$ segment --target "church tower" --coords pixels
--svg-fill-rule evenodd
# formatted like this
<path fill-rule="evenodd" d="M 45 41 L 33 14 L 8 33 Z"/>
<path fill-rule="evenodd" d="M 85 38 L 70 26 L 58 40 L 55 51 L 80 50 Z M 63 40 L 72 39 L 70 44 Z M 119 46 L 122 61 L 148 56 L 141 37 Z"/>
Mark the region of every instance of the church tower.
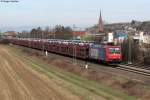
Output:
<path fill-rule="evenodd" d="M 104 32 L 103 19 L 102 21 L 101 10 L 100 13 L 98 25 L 98 32 L 101 32 L 99 33 Z"/>

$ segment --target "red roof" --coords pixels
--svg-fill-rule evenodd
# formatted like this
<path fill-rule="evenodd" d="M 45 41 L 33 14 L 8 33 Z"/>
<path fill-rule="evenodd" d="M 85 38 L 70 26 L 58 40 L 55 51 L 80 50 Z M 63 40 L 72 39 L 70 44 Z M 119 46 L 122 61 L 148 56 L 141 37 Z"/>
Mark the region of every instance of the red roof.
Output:
<path fill-rule="evenodd" d="M 73 36 L 81 36 L 85 34 L 87 32 L 83 31 L 73 31 Z"/>

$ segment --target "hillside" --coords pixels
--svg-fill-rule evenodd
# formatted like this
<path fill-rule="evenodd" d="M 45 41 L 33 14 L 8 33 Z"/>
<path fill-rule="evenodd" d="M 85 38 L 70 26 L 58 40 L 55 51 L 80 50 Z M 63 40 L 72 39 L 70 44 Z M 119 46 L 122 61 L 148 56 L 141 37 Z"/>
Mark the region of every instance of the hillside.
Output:
<path fill-rule="evenodd" d="M 120 23 L 105 24 L 104 27 L 105 32 L 113 31 L 118 30 L 122 30 L 130 28 L 128 27 L 134 28 L 138 30 L 146 31 L 150 31 L 150 21 L 146 21 L 142 22 L 133 20 L 132 22 Z M 93 32 L 95 31 L 96 33 L 97 29 L 97 25 L 94 26 L 87 29 L 90 31 Z"/>

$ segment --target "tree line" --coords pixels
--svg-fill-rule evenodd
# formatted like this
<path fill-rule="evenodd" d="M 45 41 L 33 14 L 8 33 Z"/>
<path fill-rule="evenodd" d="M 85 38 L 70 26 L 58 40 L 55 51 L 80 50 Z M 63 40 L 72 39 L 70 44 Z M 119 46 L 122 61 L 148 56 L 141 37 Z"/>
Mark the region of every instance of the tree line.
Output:
<path fill-rule="evenodd" d="M 23 31 L 20 33 L 18 35 L 19 38 L 35 38 L 50 39 L 72 39 L 73 37 L 72 33 L 72 29 L 69 27 L 65 27 L 61 25 L 56 25 L 52 30 L 50 27 L 46 27 L 45 29 L 40 28 L 42 27 L 34 28 L 29 32 L 25 31 Z"/>

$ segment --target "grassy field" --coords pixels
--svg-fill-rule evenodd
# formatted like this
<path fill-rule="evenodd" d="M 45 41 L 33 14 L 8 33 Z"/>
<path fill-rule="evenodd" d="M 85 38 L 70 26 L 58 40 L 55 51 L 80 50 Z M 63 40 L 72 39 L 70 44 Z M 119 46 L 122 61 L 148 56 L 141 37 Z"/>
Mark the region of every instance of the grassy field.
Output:
<path fill-rule="evenodd" d="M 22 62 L 29 67 L 31 67 L 33 71 L 39 72 L 37 73 L 41 75 L 41 78 L 43 75 L 47 77 L 49 81 L 55 84 L 56 88 L 57 86 L 64 90 L 61 92 L 65 92 L 68 93 L 68 92 L 79 99 L 84 100 L 134 100 L 137 98 L 129 96 L 119 91 L 118 91 L 106 86 L 103 84 L 98 83 L 94 81 L 89 80 L 85 78 L 81 77 L 77 75 L 75 75 L 69 72 L 67 72 L 56 67 L 45 63 L 43 62 L 39 59 L 35 59 L 30 57 L 25 54 L 20 50 L 16 48 L 14 48 L 10 46 L 1 46 L 4 48 L 12 55 L 16 58 L 20 60 Z M 52 83 L 48 83 L 50 84 Z M 75 98 L 73 99 L 75 100 Z"/>

